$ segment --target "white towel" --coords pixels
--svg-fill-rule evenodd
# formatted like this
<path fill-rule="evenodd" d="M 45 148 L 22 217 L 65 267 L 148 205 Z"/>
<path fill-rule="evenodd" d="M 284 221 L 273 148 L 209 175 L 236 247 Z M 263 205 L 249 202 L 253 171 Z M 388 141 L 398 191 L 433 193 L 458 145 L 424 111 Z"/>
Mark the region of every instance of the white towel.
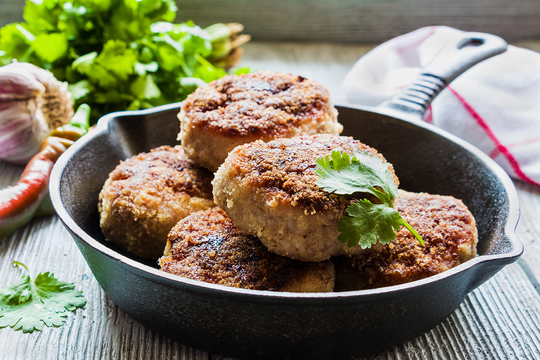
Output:
<path fill-rule="evenodd" d="M 505 169 L 511 177 L 540 186 L 540 53 L 510 45 L 506 52 L 479 63 L 454 80 L 449 86 L 438 95 L 424 116 L 424 121 L 431 123 L 471 143 L 486 153 Z M 450 37 L 455 36 L 460 30 L 442 26 L 434 26 L 420 29 L 393 39 L 379 46 L 360 59 L 346 75 L 343 84 L 348 100 L 352 103 L 370 106 L 375 106 L 399 93 L 400 89 L 408 84 L 448 41 Z"/>

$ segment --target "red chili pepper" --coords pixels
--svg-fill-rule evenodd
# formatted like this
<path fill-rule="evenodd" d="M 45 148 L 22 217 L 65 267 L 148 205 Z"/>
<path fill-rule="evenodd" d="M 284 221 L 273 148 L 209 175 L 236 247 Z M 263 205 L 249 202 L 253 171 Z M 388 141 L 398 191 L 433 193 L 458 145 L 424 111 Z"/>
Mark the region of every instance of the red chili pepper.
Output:
<path fill-rule="evenodd" d="M 73 142 L 73 141 L 56 137 L 48 137 L 44 142 L 40 152 L 33 157 L 26 166 L 17 184 L 4 189 L 0 191 L 0 238 L 8 235 L 21 226 L 27 223 L 34 215 L 42 201 L 47 195 L 49 177 L 55 162 L 58 158 Z"/>
<path fill-rule="evenodd" d="M 0 190 L 0 238 L 10 235 L 14 231 L 28 222 L 38 213 L 42 214 L 51 213 L 51 209 L 41 212 L 40 206 L 48 197 L 48 185 L 50 174 L 55 162 L 75 141 L 87 132 L 87 128 L 72 125 L 68 125 L 57 129 L 43 141 L 40 152 L 33 157 L 26 166 L 18 182 L 14 185 Z M 81 117 L 86 116 L 86 123 L 89 115 L 88 106 L 81 110 L 82 104 L 70 124 L 81 124 Z"/>

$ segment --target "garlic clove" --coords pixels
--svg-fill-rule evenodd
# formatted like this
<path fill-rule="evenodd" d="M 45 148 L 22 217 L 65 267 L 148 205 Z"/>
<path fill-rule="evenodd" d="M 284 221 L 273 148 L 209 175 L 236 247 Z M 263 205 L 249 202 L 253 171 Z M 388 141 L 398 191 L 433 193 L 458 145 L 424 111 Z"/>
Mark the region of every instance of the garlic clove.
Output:
<path fill-rule="evenodd" d="M 24 100 L 38 97 L 46 91 L 46 87 L 42 82 L 38 81 L 32 73 L 27 71 L 22 71 L 16 67 L 20 63 L 14 63 L 0 68 L 0 102 L 18 100 Z"/>
<path fill-rule="evenodd" d="M 41 143 L 51 131 L 69 122 L 73 115 L 73 101 L 67 87 L 68 83 L 58 81 L 52 73 L 28 63 L 13 63 L 0 68 L 0 160 L 16 163 L 23 163 L 27 161 L 40 150 Z"/>
<path fill-rule="evenodd" d="M 29 161 L 40 149 L 42 142 L 48 135 L 50 131 L 46 121 L 40 109 L 39 100 L 35 99 L 6 102 L 0 102 L 0 159 L 15 163 L 23 164 Z"/>
<path fill-rule="evenodd" d="M 68 90 L 68 84 L 57 80 L 51 72 L 40 68 L 30 63 L 16 62 L 0 67 L 0 101 L 22 100 L 37 97 L 43 97 L 42 107 L 41 110 L 49 125 L 50 131 L 69 122 L 74 113 L 73 108 L 73 101 L 71 95 Z"/>

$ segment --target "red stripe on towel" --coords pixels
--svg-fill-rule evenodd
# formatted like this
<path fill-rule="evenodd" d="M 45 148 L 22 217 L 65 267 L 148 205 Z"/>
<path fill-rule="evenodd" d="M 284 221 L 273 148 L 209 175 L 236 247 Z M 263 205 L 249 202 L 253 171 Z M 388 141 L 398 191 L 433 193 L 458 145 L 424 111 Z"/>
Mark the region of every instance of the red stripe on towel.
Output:
<path fill-rule="evenodd" d="M 446 87 L 451 91 L 465 108 L 483 129 L 492 140 L 501 153 L 506 157 L 516 174 L 523 180 L 536 185 L 540 186 L 540 184 L 536 182 L 527 176 L 522 170 L 518 162 L 506 147 L 501 143 L 487 124 L 484 120 L 464 98 L 452 88 L 450 86 Z"/>
<path fill-rule="evenodd" d="M 533 143 L 539 141 L 540 141 L 540 137 L 535 137 L 537 138 L 533 138 L 526 140 L 521 141 L 516 143 L 510 144 L 506 147 L 509 148 L 510 148 L 518 146 L 525 144 L 528 144 Z"/>
<path fill-rule="evenodd" d="M 423 120 L 427 123 L 433 124 L 433 118 L 432 105 L 430 104 L 425 113 L 424 116 Z"/>
<path fill-rule="evenodd" d="M 494 159 L 501 153 L 499 148 L 495 148 L 492 152 L 489 153 L 489 157 L 493 159 Z"/>

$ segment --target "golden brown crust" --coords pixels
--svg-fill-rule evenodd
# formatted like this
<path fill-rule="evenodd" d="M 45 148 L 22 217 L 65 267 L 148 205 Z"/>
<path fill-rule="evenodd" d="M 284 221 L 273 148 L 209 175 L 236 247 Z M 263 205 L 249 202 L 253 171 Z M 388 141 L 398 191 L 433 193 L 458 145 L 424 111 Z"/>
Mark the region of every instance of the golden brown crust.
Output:
<path fill-rule="evenodd" d="M 333 256 L 362 251 L 360 246 L 350 248 L 339 241 L 338 223 L 351 201 L 364 198 L 374 201 L 374 196 L 359 193 L 348 196 L 329 194 L 316 185 L 317 180 L 316 167 L 317 159 L 331 154 L 333 149 L 351 154 L 358 152 L 367 152 L 384 160 L 375 150 L 351 138 L 323 134 L 283 139 L 277 139 L 266 143 L 259 141 L 239 146 L 232 151 L 216 173 L 213 183 L 215 203 L 225 211 L 242 231 L 257 237 L 272 252 L 298 260 L 315 262 L 326 260 Z M 388 164 L 388 168 L 393 172 L 392 164 Z M 398 182 L 394 173 L 394 181 Z"/>
<path fill-rule="evenodd" d="M 278 138 L 321 133 L 340 134 L 343 128 L 337 121 L 337 111 L 331 103 L 328 90 L 322 85 L 298 76 L 266 71 L 250 74 L 227 76 L 198 89 L 183 102 L 181 111 L 178 115 L 181 125 L 179 136 L 189 158 L 215 173 L 230 151 L 239 145 L 259 140 L 268 141 Z"/>
<path fill-rule="evenodd" d="M 417 194 L 400 191 L 400 197 L 395 199 L 394 206 L 402 216 L 423 238 L 425 245 L 421 245 L 413 235 L 406 228 L 402 228 L 397 234 L 395 241 L 387 245 L 379 245 L 360 254 L 352 255 L 347 259 L 343 257 L 335 261 L 338 271 L 338 287 L 342 290 L 352 290 L 364 287 L 369 288 L 401 284 L 435 275 L 454 267 L 468 260 L 476 255 L 477 233 L 475 219 L 461 200 L 448 196 L 432 195 L 424 193 Z"/>
<path fill-rule="evenodd" d="M 137 155 L 121 163 L 109 176 L 99 196 L 100 224 L 106 239 L 139 257 L 157 259 L 163 252 L 169 230 L 182 218 L 193 212 L 213 206 L 211 185 L 212 175 L 209 171 L 196 165 L 186 157 L 181 147 L 162 146 L 149 152 Z"/>
<path fill-rule="evenodd" d="M 307 214 L 335 209 L 342 211 L 350 204 L 350 200 L 357 197 L 329 194 L 316 185 L 318 178 L 316 171 L 317 159 L 323 157 L 330 156 L 333 150 L 349 153 L 351 155 L 355 152 L 367 152 L 386 161 L 383 156 L 374 149 L 350 137 L 339 136 L 326 134 L 315 135 L 273 140 L 267 143 L 259 141 L 243 145 L 236 148 L 230 153 L 226 161 L 226 165 L 235 176 L 241 179 L 244 187 L 249 188 L 253 191 L 265 194 L 266 202 L 275 206 L 280 205 L 288 205 L 303 208 Z M 391 163 L 387 165 L 394 175 L 395 182 L 399 184 Z"/>
<path fill-rule="evenodd" d="M 216 207 L 195 213 L 179 222 L 171 231 L 168 237 L 168 252 L 158 261 L 162 270 L 173 274 L 200 281 L 234 287 L 259 290 L 314 291 L 333 291 L 333 265 L 304 263 L 280 256 L 268 251 L 256 238 L 245 234 L 238 229 L 227 215 L 220 209 Z"/>
<path fill-rule="evenodd" d="M 249 74 L 226 76 L 204 87 L 200 87 L 183 102 L 182 107 L 191 126 L 199 128 L 229 137 L 244 137 L 271 138 L 285 136 L 289 133 L 291 128 L 297 128 L 307 122 L 317 123 L 327 119 L 330 99 L 328 90 L 320 84 L 302 77 L 266 71 Z"/>
<path fill-rule="evenodd" d="M 133 186 L 131 190 L 145 190 L 149 188 L 153 188 L 157 191 L 162 191 L 164 186 L 170 188 L 176 192 L 182 192 L 191 196 L 195 196 L 210 199 L 212 192 L 211 182 L 213 177 L 211 173 L 195 164 L 185 156 L 184 151 L 181 146 L 172 147 L 168 146 L 162 146 L 151 150 L 149 153 L 141 153 L 124 161 L 112 171 L 109 177 L 112 181 L 127 180 L 129 179 Z"/>

